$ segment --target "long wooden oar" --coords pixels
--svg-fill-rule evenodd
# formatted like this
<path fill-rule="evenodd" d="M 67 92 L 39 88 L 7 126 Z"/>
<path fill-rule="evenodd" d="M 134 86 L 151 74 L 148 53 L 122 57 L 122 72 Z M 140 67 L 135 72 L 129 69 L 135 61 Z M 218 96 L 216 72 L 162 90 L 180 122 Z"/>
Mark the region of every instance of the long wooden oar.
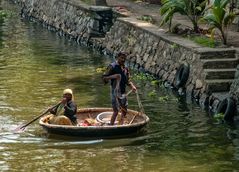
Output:
<path fill-rule="evenodd" d="M 41 117 L 48 113 L 51 109 L 53 109 L 61 104 L 62 103 L 58 103 L 58 104 L 49 108 L 42 113 L 38 116 L 33 119 L 27 123 L 17 127 L 17 128 L 13 130 L 14 132 L 18 133 L 19 132 L 23 132 L 27 126 L 39 119 Z"/>
<path fill-rule="evenodd" d="M 145 112 L 141 101 L 137 90 L 136 91 L 136 95 L 139 108 L 140 112 L 139 112 L 133 116 L 132 120 L 128 123 L 131 124 L 134 122 L 134 121 L 137 115 L 145 115 Z"/>
<path fill-rule="evenodd" d="M 120 99 L 123 99 L 127 97 L 133 90 L 132 89 L 127 92 L 127 93 L 117 97 Z"/>

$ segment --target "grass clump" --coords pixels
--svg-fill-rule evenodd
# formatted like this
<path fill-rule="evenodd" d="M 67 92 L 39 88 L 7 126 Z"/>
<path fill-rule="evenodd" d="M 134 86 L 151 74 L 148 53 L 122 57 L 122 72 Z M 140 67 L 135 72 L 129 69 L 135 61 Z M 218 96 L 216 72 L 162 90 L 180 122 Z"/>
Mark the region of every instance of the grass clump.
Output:
<path fill-rule="evenodd" d="M 152 24 L 155 23 L 152 17 L 148 15 L 143 15 L 137 18 L 139 20 L 145 21 Z"/>
<path fill-rule="evenodd" d="M 205 47 L 215 48 L 218 44 L 217 43 L 214 39 L 202 36 L 195 36 L 188 38 L 196 43 L 201 45 Z"/>

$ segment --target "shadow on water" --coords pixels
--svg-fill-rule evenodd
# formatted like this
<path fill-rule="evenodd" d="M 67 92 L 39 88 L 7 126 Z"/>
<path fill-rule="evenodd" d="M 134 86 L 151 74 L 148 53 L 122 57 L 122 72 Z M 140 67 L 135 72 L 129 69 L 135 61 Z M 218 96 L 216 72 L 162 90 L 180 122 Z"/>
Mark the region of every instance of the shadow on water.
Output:
<path fill-rule="evenodd" d="M 106 148 L 124 146 L 133 146 L 140 145 L 144 144 L 144 140 L 149 136 L 145 135 L 134 135 L 122 137 L 108 138 L 96 138 L 88 137 L 90 138 L 83 137 L 85 138 L 76 137 L 64 136 L 49 134 L 51 135 L 47 134 L 43 136 L 40 136 L 47 138 L 47 141 L 43 142 L 45 143 L 41 145 L 44 147 L 53 147 L 59 149 L 63 149 L 70 146 L 71 149 L 79 148 L 80 149 L 88 148 L 92 147 L 93 148 L 102 147 Z"/>
<path fill-rule="evenodd" d="M 19 133 L 15 133 L 12 131 L 3 131 L 2 129 L 0 136 L 0 142 L 3 144 L 23 144 L 28 147 L 28 150 L 33 149 L 35 148 L 34 144 L 40 144 L 39 146 L 43 148 L 44 149 L 52 148 L 57 149 L 74 149 L 97 148 L 102 147 L 107 148 L 123 146 L 134 146 L 141 145 L 145 143 L 145 139 L 149 137 L 145 134 L 141 134 L 133 135 L 118 137 L 105 138 L 83 137 L 75 137 L 59 135 L 45 133 L 47 132 L 37 131 L 27 131 Z"/>

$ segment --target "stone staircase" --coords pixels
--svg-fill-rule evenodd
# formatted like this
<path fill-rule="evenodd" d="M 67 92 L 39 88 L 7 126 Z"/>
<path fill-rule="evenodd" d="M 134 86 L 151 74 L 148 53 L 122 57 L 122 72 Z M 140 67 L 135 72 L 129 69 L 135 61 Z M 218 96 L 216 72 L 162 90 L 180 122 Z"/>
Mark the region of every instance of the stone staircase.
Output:
<path fill-rule="evenodd" d="M 228 55 L 222 54 L 220 54 L 220 52 L 216 54 L 218 55 L 212 56 L 202 56 L 201 59 L 202 63 L 203 61 L 203 66 L 205 74 L 205 80 L 208 85 L 208 89 L 212 91 L 213 92 L 228 92 L 233 81 L 236 70 L 237 65 L 239 64 L 239 60 L 238 59 L 235 55 L 235 53 L 229 53 Z"/>

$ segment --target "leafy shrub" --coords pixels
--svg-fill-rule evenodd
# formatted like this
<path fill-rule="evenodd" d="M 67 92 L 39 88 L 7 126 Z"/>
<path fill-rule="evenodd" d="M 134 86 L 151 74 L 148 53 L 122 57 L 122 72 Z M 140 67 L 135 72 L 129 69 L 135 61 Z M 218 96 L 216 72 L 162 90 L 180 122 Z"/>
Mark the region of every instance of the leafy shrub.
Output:
<path fill-rule="evenodd" d="M 214 39 L 206 37 L 202 35 L 203 36 L 195 36 L 189 37 L 189 39 L 205 47 L 208 47 L 215 48 L 218 44 Z"/>
<path fill-rule="evenodd" d="M 161 26 L 167 23 L 169 23 L 169 29 L 171 32 L 171 24 L 174 14 L 179 13 L 188 17 L 188 18 L 192 23 L 194 32 L 199 32 L 198 22 L 204 12 L 204 11 L 206 7 L 206 1 L 204 0 L 162 0 L 163 5 L 162 6 L 160 10 L 160 13 L 163 17 L 161 24 L 160 23 Z"/>
<path fill-rule="evenodd" d="M 148 15 L 144 15 L 136 19 L 148 22 L 153 24 L 154 22 L 153 18 L 150 16 Z"/>
<path fill-rule="evenodd" d="M 212 6 L 210 6 L 209 11 L 209 13 L 205 15 L 202 19 L 208 22 L 210 26 L 210 29 L 213 30 L 217 29 L 220 31 L 221 35 L 221 39 L 224 45 L 225 44 L 226 46 L 227 42 L 227 29 L 230 24 L 231 24 L 238 13 L 233 12 L 228 6 L 230 2 L 230 0 L 214 0 Z"/>

